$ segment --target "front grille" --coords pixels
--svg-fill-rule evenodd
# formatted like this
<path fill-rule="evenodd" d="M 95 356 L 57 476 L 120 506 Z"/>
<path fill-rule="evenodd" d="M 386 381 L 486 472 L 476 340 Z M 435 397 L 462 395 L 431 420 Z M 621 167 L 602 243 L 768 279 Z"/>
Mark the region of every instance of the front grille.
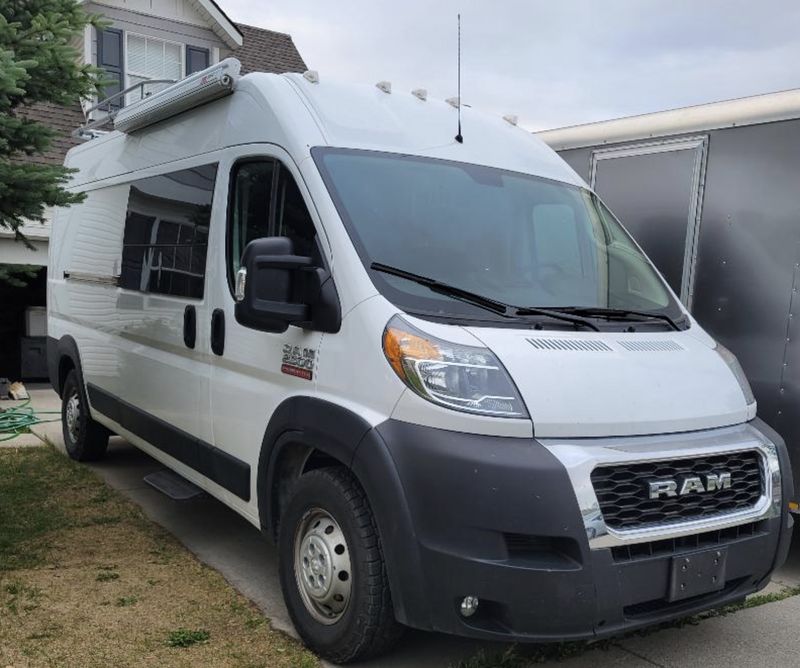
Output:
<path fill-rule="evenodd" d="M 760 455 L 755 450 L 667 461 L 622 463 L 598 467 L 592 471 L 591 478 L 605 523 L 609 528 L 617 530 L 635 529 L 660 524 L 690 521 L 752 508 L 763 494 L 764 484 Z M 705 484 L 707 474 L 731 473 L 731 484 L 730 488 L 706 492 L 692 491 L 682 495 L 649 499 L 649 482 L 657 480 L 676 480 L 679 490 L 684 478 L 698 476 Z"/>
<path fill-rule="evenodd" d="M 615 546 L 611 548 L 612 556 L 615 563 L 625 563 L 654 558 L 672 557 L 682 554 L 699 550 L 725 546 L 737 541 L 767 535 L 768 531 L 767 526 L 764 522 L 753 522 L 718 530 L 685 536 L 635 544 Z"/>

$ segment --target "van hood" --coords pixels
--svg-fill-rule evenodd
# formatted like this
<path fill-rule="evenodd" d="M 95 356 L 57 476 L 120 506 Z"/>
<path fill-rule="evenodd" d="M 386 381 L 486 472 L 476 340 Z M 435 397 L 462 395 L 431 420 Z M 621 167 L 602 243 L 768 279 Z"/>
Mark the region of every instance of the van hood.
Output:
<path fill-rule="evenodd" d="M 583 333 L 526 331 L 469 327 L 468 331 L 494 352 L 512 377 L 529 411 L 537 437 L 548 438 L 647 435 L 715 428 L 744 422 L 755 417 L 755 403 L 748 406 L 741 388 L 732 371 L 713 347 L 713 341 L 706 336 L 696 338 L 690 331 L 640 334 L 623 332 Z"/>

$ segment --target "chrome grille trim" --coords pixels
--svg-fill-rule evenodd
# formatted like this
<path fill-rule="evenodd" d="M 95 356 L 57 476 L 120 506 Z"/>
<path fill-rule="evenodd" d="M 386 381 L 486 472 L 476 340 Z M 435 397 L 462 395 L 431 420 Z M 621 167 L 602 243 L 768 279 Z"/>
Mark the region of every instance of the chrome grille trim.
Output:
<path fill-rule="evenodd" d="M 592 471 L 591 478 L 606 524 L 616 530 L 626 530 L 658 524 L 677 523 L 752 508 L 764 493 L 763 459 L 757 449 L 729 454 L 716 454 L 686 459 L 673 459 L 657 462 L 633 462 L 598 466 Z M 682 495 L 653 497 L 648 494 L 647 481 L 663 478 L 679 481 L 688 476 L 698 476 L 698 480 L 717 471 L 724 471 L 731 476 L 731 485 L 727 488 L 709 492 L 705 490 L 687 492 Z"/>
<path fill-rule="evenodd" d="M 720 529 L 779 516 L 782 496 L 780 470 L 776 447 L 769 439 L 749 424 L 702 431 L 655 436 L 635 437 L 561 439 L 538 439 L 566 468 L 579 506 L 590 547 L 596 549 L 674 538 Z M 761 457 L 764 485 L 763 494 L 753 507 L 699 519 L 616 531 L 606 525 L 591 480 L 591 472 L 598 466 L 637 462 L 654 462 L 748 451 L 757 450 Z"/>

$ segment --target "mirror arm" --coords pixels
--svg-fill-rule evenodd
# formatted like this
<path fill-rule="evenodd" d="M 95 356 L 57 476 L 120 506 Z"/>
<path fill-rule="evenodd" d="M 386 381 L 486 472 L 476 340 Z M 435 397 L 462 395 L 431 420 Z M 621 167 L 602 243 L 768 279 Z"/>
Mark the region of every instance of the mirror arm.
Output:
<path fill-rule="evenodd" d="M 269 300 L 257 299 L 254 302 L 254 306 L 265 311 L 269 311 L 274 315 L 290 323 L 307 320 L 309 316 L 309 307 L 305 304 L 295 304 Z"/>
<path fill-rule="evenodd" d="M 301 269 L 312 266 L 313 261 L 311 257 L 292 255 L 258 255 L 254 260 L 255 267 L 259 269 L 267 268 L 276 269 Z"/>

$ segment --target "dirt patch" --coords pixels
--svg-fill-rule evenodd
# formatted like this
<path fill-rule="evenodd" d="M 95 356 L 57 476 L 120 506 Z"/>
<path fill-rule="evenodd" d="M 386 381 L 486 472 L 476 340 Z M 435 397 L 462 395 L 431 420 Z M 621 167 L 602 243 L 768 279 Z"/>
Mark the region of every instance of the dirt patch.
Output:
<path fill-rule="evenodd" d="M 145 518 L 137 507 L 116 493 L 90 472 L 48 448 L 0 450 L 0 667 L 69 666 L 174 666 L 309 667 L 318 665 L 317 659 L 294 640 L 274 630 L 256 607 L 232 588 L 218 573 L 200 563 L 165 531 Z"/>

